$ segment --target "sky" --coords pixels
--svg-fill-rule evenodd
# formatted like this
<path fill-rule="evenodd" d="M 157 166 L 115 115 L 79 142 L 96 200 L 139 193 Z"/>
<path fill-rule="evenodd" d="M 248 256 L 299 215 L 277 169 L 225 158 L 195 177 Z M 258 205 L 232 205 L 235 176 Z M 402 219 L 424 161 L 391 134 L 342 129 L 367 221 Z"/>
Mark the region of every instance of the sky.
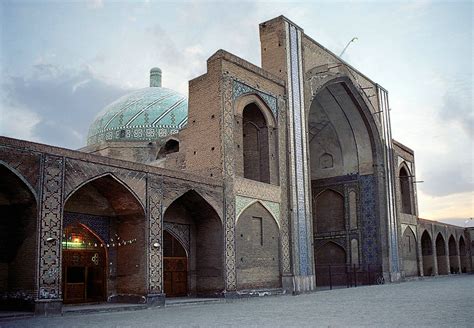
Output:
<path fill-rule="evenodd" d="M 474 211 L 474 189 L 473 38 L 473 4 L 469 1 L 310 1 L 304 2 L 274 1 L 176 1 L 172 2 L 152 1 L 6 1 L 0 2 L 0 135 L 75 149 L 85 146 L 88 127 L 101 108 L 130 91 L 149 86 L 149 69 L 158 66 L 163 70 L 163 86 L 188 94 L 187 81 L 206 72 L 206 59 L 219 49 L 223 49 L 260 66 L 260 52 L 258 24 L 283 14 L 304 29 L 305 33 L 338 55 L 353 36 L 358 38 L 346 51 L 342 58 L 389 91 L 393 138 L 415 150 L 416 170 L 417 190 L 420 217 L 465 226 L 474 226 Z"/>

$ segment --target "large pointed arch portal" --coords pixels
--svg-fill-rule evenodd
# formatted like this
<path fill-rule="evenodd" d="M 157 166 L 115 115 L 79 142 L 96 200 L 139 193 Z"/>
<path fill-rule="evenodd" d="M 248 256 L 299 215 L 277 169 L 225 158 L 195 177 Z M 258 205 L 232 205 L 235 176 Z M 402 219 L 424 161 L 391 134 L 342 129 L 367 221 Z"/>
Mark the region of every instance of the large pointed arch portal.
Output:
<path fill-rule="evenodd" d="M 63 236 L 62 244 L 63 250 L 63 294 L 65 303 L 84 303 L 94 301 L 136 302 L 142 302 L 147 291 L 146 280 L 146 263 L 145 240 L 146 224 L 143 206 L 132 191 L 122 182 L 110 173 L 88 181 L 73 192 L 66 201 L 64 209 Z"/>
<path fill-rule="evenodd" d="M 381 178 L 380 173 L 373 169 L 383 162 L 382 148 L 375 121 L 368 107 L 350 80 L 346 78 L 336 78 L 320 88 L 312 99 L 307 119 L 308 138 L 307 142 L 310 157 L 309 178 L 311 182 L 314 245 L 329 241 L 348 246 L 355 235 L 360 235 L 360 265 L 370 265 L 373 270 L 381 270 L 383 255 L 380 240 L 380 233 L 384 227 L 380 220 L 382 213 L 376 204 L 382 203 L 378 199 L 381 193 L 377 192 Z M 325 258 L 324 252 L 331 248 L 320 248 L 315 254 L 316 267 L 321 264 L 319 259 Z"/>

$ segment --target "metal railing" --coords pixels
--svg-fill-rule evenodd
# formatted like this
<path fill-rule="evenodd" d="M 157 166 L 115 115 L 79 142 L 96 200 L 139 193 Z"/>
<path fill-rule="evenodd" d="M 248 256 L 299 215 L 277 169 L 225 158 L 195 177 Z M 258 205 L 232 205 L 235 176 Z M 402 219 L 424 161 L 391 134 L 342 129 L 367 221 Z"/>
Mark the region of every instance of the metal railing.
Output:
<path fill-rule="evenodd" d="M 367 265 L 363 266 L 349 265 L 315 265 L 316 281 L 316 287 L 329 287 L 329 289 L 333 289 L 333 287 L 347 287 L 347 288 L 365 285 L 385 284 L 381 266 L 377 265 Z"/>

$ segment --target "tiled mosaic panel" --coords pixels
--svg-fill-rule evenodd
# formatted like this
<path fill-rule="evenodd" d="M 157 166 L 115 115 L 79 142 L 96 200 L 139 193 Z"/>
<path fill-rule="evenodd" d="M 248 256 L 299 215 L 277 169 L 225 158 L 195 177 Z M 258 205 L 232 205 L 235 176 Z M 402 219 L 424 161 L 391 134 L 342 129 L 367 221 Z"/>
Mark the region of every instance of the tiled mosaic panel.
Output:
<path fill-rule="evenodd" d="M 117 141 L 132 140 L 151 140 L 166 137 L 167 135 L 176 133 L 186 124 L 187 120 L 188 103 L 185 97 L 169 89 L 163 88 L 146 88 L 134 92 L 119 99 L 105 108 L 104 110 L 93 123 L 90 128 L 87 140 L 88 145 L 111 140 Z"/>
<path fill-rule="evenodd" d="M 298 35 L 296 27 L 290 25 L 290 65 L 292 92 L 293 118 L 293 122 L 295 153 L 296 185 L 295 187 L 297 195 L 297 206 L 298 236 L 300 275 L 306 275 L 309 273 L 308 266 L 308 247 L 307 243 L 308 239 L 306 220 L 305 182 L 303 156 L 303 138 L 302 115 L 300 87 L 299 64 L 298 41 Z"/>
<path fill-rule="evenodd" d="M 236 262 L 235 239 L 235 210 L 234 183 L 235 172 L 234 143 L 234 119 L 232 109 L 233 102 L 232 91 L 232 79 L 229 77 L 225 77 L 223 83 L 223 95 L 224 103 L 222 123 L 223 129 L 222 153 L 224 158 L 223 162 L 224 182 L 224 220 L 225 242 L 225 265 L 226 291 L 236 291 Z"/>
<path fill-rule="evenodd" d="M 235 80 L 233 82 L 233 94 L 232 96 L 234 101 L 241 96 L 247 94 L 257 94 L 266 104 L 271 110 L 276 118 L 278 118 L 277 101 L 276 97 L 263 92 L 249 86 L 239 81 Z"/>
<path fill-rule="evenodd" d="M 388 100 L 388 92 L 379 86 L 377 86 L 377 90 L 380 103 L 380 108 L 383 112 L 383 132 L 384 140 L 385 162 L 385 171 L 386 185 L 388 197 L 387 201 L 388 211 L 388 223 L 390 244 L 391 270 L 393 272 L 399 272 L 399 266 L 398 241 L 397 231 L 398 227 L 396 220 L 395 191 L 394 177 L 395 177 L 393 166 L 393 153 L 389 105 Z"/>
<path fill-rule="evenodd" d="M 110 223 L 111 218 L 85 214 L 77 213 L 65 212 L 63 220 L 63 227 L 65 228 L 72 224 L 81 223 L 85 225 L 91 229 L 95 233 L 107 244 L 111 238 L 110 233 Z"/>
<path fill-rule="evenodd" d="M 48 156 L 44 158 L 43 186 L 40 217 L 41 221 L 39 264 L 39 299 L 57 299 L 61 298 L 61 255 L 62 225 L 63 175 L 64 163 L 62 157 Z M 53 238 L 53 240 L 48 241 L 48 238 Z"/>
<path fill-rule="evenodd" d="M 163 251 L 162 234 L 162 218 L 163 210 L 162 206 L 163 198 L 163 191 L 162 184 L 155 177 L 150 177 L 147 185 L 148 205 L 148 219 L 149 225 L 148 229 L 149 233 L 148 251 L 149 259 L 148 257 L 149 265 L 149 278 L 148 285 L 149 293 L 162 293 L 163 289 L 162 278 L 163 273 L 162 258 Z M 153 246 L 156 242 L 160 246 L 158 247 Z"/>
<path fill-rule="evenodd" d="M 183 246 L 187 253 L 188 254 L 190 254 L 190 226 L 185 224 L 181 224 L 168 222 L 163 222 L 164 231 L 165 230 L 167 231 L 176 238 Z"/>
<path fill-rule="evenodd" d="M 380 264 L 380 248 L 378 236 L 380 227 L 376 214 L 376 196 L 377 198 L 375 180 L 373 175 L 359 176 L 360 196 L 360 215 L 359 219 L 361 223 L 361 237 L 362 261 L 363 265 L 372 264 Z"/>

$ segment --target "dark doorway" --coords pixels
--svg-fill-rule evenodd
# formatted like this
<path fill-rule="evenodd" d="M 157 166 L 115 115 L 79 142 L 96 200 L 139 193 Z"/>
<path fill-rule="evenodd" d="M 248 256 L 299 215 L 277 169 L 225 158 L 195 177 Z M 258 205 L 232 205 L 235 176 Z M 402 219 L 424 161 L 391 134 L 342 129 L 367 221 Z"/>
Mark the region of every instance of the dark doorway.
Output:
<path fill-rule="evenodd" d="M 425 276 L 429 276 L 433 275 L 433 262 L 434 264 L 433 258 L 433 254 L 432 243 L 431 238 L 428 232 L 425 230 L 422 235 L 421 240 L 422 253 L 423 269 L 423 275 Z"/>

